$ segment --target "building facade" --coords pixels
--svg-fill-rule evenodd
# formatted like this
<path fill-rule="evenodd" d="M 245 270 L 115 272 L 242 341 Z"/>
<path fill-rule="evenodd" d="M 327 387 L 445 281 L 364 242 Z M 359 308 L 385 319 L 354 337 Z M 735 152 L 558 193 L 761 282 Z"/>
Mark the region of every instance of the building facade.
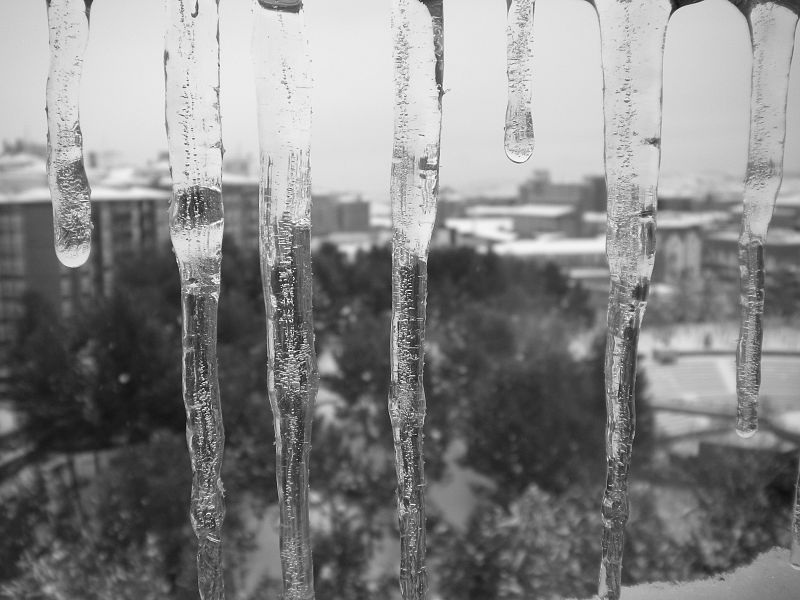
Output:
<path fill-rule="evenodd" d="M 92 188 L 92 247 L 88 263 L 77 269 L 66 268 L 57 260 L 53 247 L 53 229 L 52 210 L 49 189 L 40 182 L 44 177 L 44 161 L 39 166 L 39 185 L 29 186 L 36 181 L 26 174 L 27 185 L 21 190 L 13 173 L 6 172 L 0 179 L 0 355 L 4 354 L 15 337 L 16 323 L 23 313 L 27 294 L 35 294 L 52 305 L 62 316 L 68 316 L 93 295 L 110 293 L 120 262 L 132 255 L 169 244 L 167 211 L 169 194 L 163 190 L 132 186 L 122 188 L 97 185 Z M 24 167 L 29 172 L 35 169 L 29 164 Z"/>

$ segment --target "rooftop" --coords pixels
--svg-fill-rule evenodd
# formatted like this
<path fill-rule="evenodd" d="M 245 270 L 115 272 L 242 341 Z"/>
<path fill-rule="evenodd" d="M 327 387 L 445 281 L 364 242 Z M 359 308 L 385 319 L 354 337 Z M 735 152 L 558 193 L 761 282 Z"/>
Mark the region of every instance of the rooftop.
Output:
<path fill-rule="evenodd" d="M 527 216 L 546 218 L 556 218 L 566 216 L 574 213 L 574 208 L 570 206 L 547 204 L 533 204 L 529 205 L 480 205 L 471 207 L 467 210 L 467 214 L 471 216 L 482 217 L 504 217 Z"/>
<path fill-rule="evenodd" d="M 656 411 L 656 429 L 664 438 L 679 439 L 690 452 L 695 451 L 700 438 L 722 445 L 746 445 L 750 447 L 779 447 L 795 444 L 800 437 L 800 423 L 796 403 L 796 390 L 800 388 L 800 353 L 765 353 L 762 358 L 762 372 L 760 402 L 761 431 L 755 440 L 743 440 L 736 435 L 733 428 L 736 412 L 736 367 L 732 349 L 728 354 L 718 352 L 674 354 L 664 359 L 646 359 L 641 362 L 647 381 L 647 393 L 651 405 Z"/>
<path fill-rule="evenodd" d="M 92 187 L 92 201 L 102 202 L 115 201 L 160 200 L 166 200 L 170 199 L 170 193 L 159 189 L 136 186 L 126 187 L 115 187 L 99 185 Z M 49 203 L 51 199 L 49 188 L 42 186 L 37 186 L 18 193 L 0 193 L 0 204 L 28 204 Z"/>
<path fill-rule="evenodd" d="M 711 226 L 717 223 L 728 221 L 731 215 L 725 211 L 707 211 L 689 212 L 669 211 L 665 210 L 657 212 L 657 227 L 660 229 L 686 229 Z M 605 212 L 587 212 L 582 215 L 583 223 L 600 224 L 605 224 L 607 216 Z"/>
<path fill-rule="evenodd" d="M 606 240 L 604 235 L 592 238 L 541 238 L 530 240 L 519 240 L 495 245 L 493 249 L 495 253 L 502 255 L 529 256 L 533 257 L 594 255 L 605 256 L 606 248 Z"/>
<path fill-rule="evenodd" d="M 768 231 L 767 242 L 768 246 L 796 246 L 800 245 L 800 232 L 791 229 L 773 228 Z M 739 237 L 739 230 L 728 229 L 709 234 L 707 239 L 716 241 L 736 243 Z"/>
<path fill-rule="evenodd" d="M 453 230 L 462 235 L 469 235 L 489 241 L 504 242 L 515 240 L 517 236 L 513 231 L 513 219 L 506 217 L 474 217 L 472 218 L 452 218 L 446 219 L 444 224 L 447 229 Z"/>

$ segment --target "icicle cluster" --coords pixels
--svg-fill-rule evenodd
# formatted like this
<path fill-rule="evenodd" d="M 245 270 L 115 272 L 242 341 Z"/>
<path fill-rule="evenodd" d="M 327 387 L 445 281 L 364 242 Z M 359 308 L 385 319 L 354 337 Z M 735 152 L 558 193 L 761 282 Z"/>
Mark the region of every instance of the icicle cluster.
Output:
<path fill-rule="evenodd" d="M 314 598 L 313 568 L 309 523 L 309 458 L 311 431 L 318 380 L 312 317 L 312 278 L 310 244 L 311 179 L 310 174 L 311 87 L 312 81 L 310 56 L 306 39 L 302 4 L 300 0 L 253 0 L 253 55 L 256 81 L 261 155 L 260 216 L 260 245 L 261 269 L 267 318 L 268 383 L 276 436 L 277 479 L 280 508 L 280 549 L 283 577 L 283 598 L 287 600 L 310 600 Z"/>
<path fill-rule="evenodd" d="M 49 27 L 50 65 L 46 94 L 47 102 L 48 144 L 47 169 L 53 208 L 54 244 L 57 257 L 67 267 L 77 267 L 85 263 L 90 254 L 92 229 L 90 199 L 91 192 L 84 165 L 81 129 L 79 119 L 79 96 L 84 54 L 89 34 L 89 19 L 92 0 L 47 0 L 47 11 Z"/>
<path fill-rule="evenodd" d="M 198 581 L 202 600 L 221 600 L 224 596 L 221 541 L 221 531 L 225 511 L 221 475 L 224 439 L 217 372 L 216 344 L 223 220 L 221 187 L 222 149 L 219 110 L 218 0 L 167 0 L 168 16 L 165 57 L 166 95 L 166 120 L 173 185 L 173 194 L 169 212 L 171 237 L 180 272 L 183 315 L 183 394 L 187 417 L 187 437 L 193 474 L 190 517 L 198 542 Z"/>
<path fill-rule="evenodd" d="M 603 529 L 599 597 L 611 600 L 620 596 L 624 528 L 628 518 L 628 474 L 635 431 L 635 408 L 634 404 L 638 335 L 647 300 L 654 261 L 656 198 L 660 159 L 662 59 L 667 23 L 674 7 L 669 0 L 595 0 L 600 26 L 604 83 L 605 157 L 608 194 L 607 253 L 611 277 L 605 369 L 607 417 L 606 432 L 607 473 L 602 507 Z"/>
<path fill-rule="evenodd" d="M 746 438 L 755 434 L 758 428 L 758 414 L 763 328 L 762 320 L 765 298 L 765 250 L 768 229 L 782 180 L 789 78 L 800 5 L 799 0 L 732 0 L 746 17 L 750 31 L 753 55 L 752 70 L 750 134 L 741 231 L 738 246 L 739 257 L 741 322 L 737 356 L 737 385 L 738 405 L 736 430 L 739 435 Z M 800 474 L 795 495 L 792 528 L 791 565 L 800 569 Z"/>
<path fill-rule="evenodd" d="M 261 270 L 267 316 L 268 384 L 275 425 L 284 599 L 314 600 L 308 497 L 310 436 L 319 377 L 314 349 L 310 239 L 310 193 L 311 64 L 305 32 L 302 0 L 253 0 L 253 46 L 261 150 L 260 221 Z M 608 600 L 620 598 L 624 530 L 628 517 L 628 475 L 635 432 L 635 388 L 638 336 L 647 301 L 655 253 L 656 203 L 660 156 L 662 61 L 667 24 L 673 10 L 699 0 L 593 0 L 600 23 L 604 93 L 606 178 L 608 191 L 607 254 L 611 276 L 605 368 L 607 477 L 602 506 L 603 529 L 599 597 Z M 170 207 L 170 233 L 180 273 L 183 317 L 183 392 L 193 477 L 190 516 L 198 541 L 198 583 L 202 600 L 223 600 L 221 530 L 225 512 L 221 476 L 224 440 L 217 373 L 216 342 L 223 222 L 221 185 L 222 151 L 219 111 L 218 0 L 169 0 L 165 58 L 167 130 L 174 191 Z M 390 415 L 396 456 L 398 515 L 401 543 L 400 587 L 404 600 L 423 600 L 427 597 L 423 432 L 426 407 L 423 380 L 428 248 L 434 224 L 438 194 L 443 72 L 443 0 L 391 0 L 394 50 L 395 124 L 391 188 L 393 235 Z M 742 321 L 737 355 L 738 433 L 746 438 L 756 433 L 764 299 L 764 251 L 768 227 L 782 179 L 788 85 L 800 0 L 731 0 L 748 18 L 753 50 L 750 144 L 739 249 Z M 91 241 L 90 190 L 84 166 L 78 104 L 80 79 L 92 0 L 47 0 L 51 55 L 47 92 L 48 130 L 48 177 L 53 203 L 55 249 L 63 265 L 77 267 L 88 259 Z M 534 149 L 531 97 L 534 0 L 507 0 L 508 103 L 505 132 L 505 154 L 514 162 L 526 162 Z M 800 569 L 800 476 L 799 472 L 792 525 L 792 565 Z"/>
<path fill-rule="evenodd" d="M 443 0 L 392 0 L 392 25 L 394 49 L 395 123 L 390 195 L 393 227 L 391 365 L 389 404 L 396 458 L 398 512 L 401 546 L 400 585 L 404 600 L 421 600 L 427 595 L 427 577 L 425 567 L 425 514 L 423 436 L 425 401 L 423 386 L 425 315 L 427 284 L 427 253 L 435 219 L 438 188 L 443 72 Z"/>
<path fill-rule="evenodd" d="M 743 219 L 739 242 L 741 325 L 737 356 L 737 381 L 738 401 L 737 432 L 744 437 L 751 437 L 757 430 L 757 411 L 759 394 L 765 271 L 764 256 L 767 232 L 782 179 L 789 76 L 800 3 L 795 0 L 737 0 L 736 3 L 745 15 L 750 29 L 753 53 L 749 154 L 745 184 Z"/>
<path fill-rule="evenodd" d="M 507 34 L 507 55 L 508 99 L 505 128 L 505 151 L 508 158 L 515 163 L 525 162 L 531 157 L 534 145 L 534 138 L 532 114 L 533 33 L 533 24 L 535 0 L 507 0 L 508 17 Z"/>

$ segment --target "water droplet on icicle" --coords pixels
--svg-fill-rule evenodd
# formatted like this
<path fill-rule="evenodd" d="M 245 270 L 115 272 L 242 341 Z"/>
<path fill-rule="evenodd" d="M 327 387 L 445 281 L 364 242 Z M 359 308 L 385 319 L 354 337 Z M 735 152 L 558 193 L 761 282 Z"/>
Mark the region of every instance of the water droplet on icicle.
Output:
<path fill-rule="evenodd" d="M 280 432 L 276 444 L 277 475 L 280 517 L 280 551 L 283 580 L 283 598 L 300 600 L 314 600 L 314 585 L 308 499 L 309 489 L 309 455 L 314 407 L 319 379 L 314 346 L 310 236 L 311 182 L 310 176 L 311 98 L 311 63 L 301 2 L 294 0 L 255 0 L 253 8 L 253 56 L 257 95 L 261 162 L 260 247 L 263 292 L 267 317 L 267 363 L 269 395 L 276 431 Z"/>
<path fill-rule="evenodd" d="M 507 157 L 515 163 L 523 163 L 531 157 L 534 147 L 534 137 L 532 113 L 533 34 L 533 24 L 535 0 L 507 0 L 508 8 L 507 45 L 508 102 L 506 114 L 504 146 Z"/>
<path fill-rule="evenodd" d="M 217 321 L 223 229 L 223 210 L 221 190 L 222 148 L 219 115 L 219 57 L 217 0 L 168 0 L 168 21 L 165 39 L 166 117 L 170 163 L 173 181 L 173 195 L 170 206 L 170 234 L 181 277 L 183 395 L 187 419 L 187 439 L 193 475 L 189 517 L 198 542 L 197 560 L 199 593 L 202 600 L 224 600 L 221 535 L 225 511 L 221 473 L 224 439 L 217 370 Z"/>
<path fill-rule="evenodd" d="M 629 515 L 628 475 L 635 432 L 635 388 L 638 335 L 646 305 L 655 255 L 655 215 L 660 156 L 662 62 L 667 24 L 673 7 L 669 0 L 595 0 L 600 26 L 604 82 L 605 160 L 608 195 L 607 254 L 611 279 L 605 364 L 607 473 L 602 509 L 603 528 L 599 596 L 603 600 L 616 600 L 620 597 L 625 526 Z"/>
<path fill-rule="evenodd" d="M 762 321 L 765 297 L 765 267 L 764 256 L 768 229 L 783 176 L 783 162 L 789 77 L 800 3 L 789 9 L 783 2 L 765 0 L 740 4 L 750 27 L 753 51 L 750 137 L 742 222 L 739 245 L 741 323 L 737 355 L 737 385 L 738 405 L 736 431 L 742 437 L 750 437 L 757 432 L 763 326 Z"/>
<path fill-rule="evenodd" d="M 78 267 L 86 262 L 90 254 L 92 228 L 90 198 L 91 192 L 83 161 L 82 136 L 79 119 L 80 82 L 85 51 L 89 34 L 89 17 L 92 0 L 48 0 L 47 9 L 49 30 L 50 64 L 46 94 L 48 133 L 47 173 L 53 208 L 54 245 L 57 258 L 67 267 Z"/>
<path fill-rule="evenodd" d="M 400 586 L 403 600 L 425 600 L 427 592 L 423 433 L 425 398 L 422 381 L 423 373 L 428 250 L 435 219 L 439 185 L 439 166 L 443 72 L 443 0 L 392 0 L 392 24 L 394 51 L 395 118 L 391 191 L 393 237 L 391 355 L 391 381 L 389 399 L 396 462 L 398 515 L 401 547 L 400 566 Z"/>

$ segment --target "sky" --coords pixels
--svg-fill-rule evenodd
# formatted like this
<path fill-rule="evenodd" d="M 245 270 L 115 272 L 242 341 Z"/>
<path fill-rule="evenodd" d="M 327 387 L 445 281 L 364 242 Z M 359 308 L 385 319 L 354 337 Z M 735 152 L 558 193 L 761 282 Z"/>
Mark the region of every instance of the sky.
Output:
<path fill-rule="evenodd" d="M 513 185 L 528 178 L 535 169 L 550 169 L 555 180 L 572 181 L 603 171 L 602 81 L 599 52 L 599 30 L 593 8 L 584 0 L 537 0 L 535 19 L 534 121 L 537 140 L 533 159 L 520 166 L 507 161 L 502 146 L 506 99 L 505 34 L 506 3 L 502 0 L 445 0 L 445 88 L 441 159 L 441 184 L 465 191 Z M 315 189 L 360 191 L 377 200 L 387 199 L 393 127 L 391 40 L 389 28 L 390 0 L 306 0 L 305 9 L 315 74 L 312 168 Z M 719 172 L 741 177 L 745 170 L 749 121 L 750 45 L 745 18 L 726 0 L 709 0 L 678 10 L 669 26 L 665 53 L 662 172 L 667 175 Z M 92 9 L 92 28 L 82 84 L 81 114 L 85 151 L 117 151 L 123 160 L 141 164 L 165 149 L 163 82 L 164 0 L 96 0 Z M 49 60 L 45 0 L 3 0 L 0 57 L 0 139 L 24 138 L 45 142 L 45 86 Z M 220 0 L 222 127 L 227 156 L 258 156 L 254 84 L 250 56 L 250 0 Z M 800 59 L 792 66 L 785 163 L 787 171 L 800 172 Z"/>

